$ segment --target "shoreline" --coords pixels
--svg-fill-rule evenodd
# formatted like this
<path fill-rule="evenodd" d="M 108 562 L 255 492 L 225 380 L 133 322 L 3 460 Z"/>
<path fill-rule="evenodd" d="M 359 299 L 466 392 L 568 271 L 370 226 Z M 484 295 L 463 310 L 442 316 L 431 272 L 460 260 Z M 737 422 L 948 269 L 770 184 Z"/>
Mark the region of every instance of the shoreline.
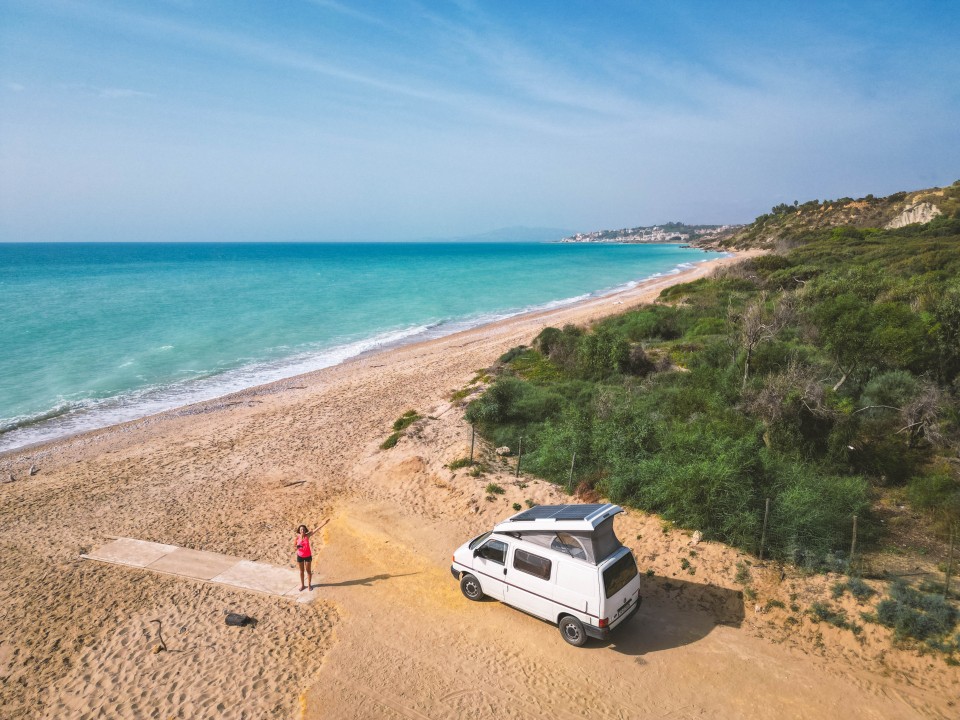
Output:
<path fill-rule="evenodd" d="M 641 304 L 656 298 L 642 299 L 669 286 L 701 277 L 714 269 L 754 255 L 757 251 L 725 251 L 722 256 L 683 264 L 669 271 L 638 280 L 634 280 L 580 299 L 560 299 L 543 304 L 556 306 L 523 310 L 439 335 L 429 335 L 435 327 L 425 327 L 417 333 L 387 342 L 305 372 L 294 372 L 298 364 L 290 358 L 288 368 L 293 374 L 231 390 L 198 400 L 192 400 L 125 419 L 66 432 L 54 437 L 42 438 L 0 450 L 0 462 L 13 455 L 36 451 L 75 439 L 184 414 L 201 414 L 229 402 L 241 401 L 294 380 L 309 378 L 329 370 L 371 357 L 405 348 L 439 341 L 464 334 L 496 328 L 505 323 L 546 318 L 571 312 L 578 316 L 589 308 L 602 307 L 605 302 L 624 305 L 605 314 L 617 314 L 630 308 L 626 303 Z M 43 426 L 55 419 L 47 419 L 12 429 L 8 433 Z M 336 355 L 345 348 L 329 348 L 317 356 Z M 379 335 L 352 344 L 360 345 L 374 342 Z M 251 368 L 235 368 L 232 373 L 247 373 Z M 454 326 L 471 321 L 466 319 L 450 322 Z M 395 335 L 404 331 L 392 331 L 384 334 Z M 604 315 L 591 316 L 591 321 Z M 718 252 L 706 248 L 703 252 Z"/>

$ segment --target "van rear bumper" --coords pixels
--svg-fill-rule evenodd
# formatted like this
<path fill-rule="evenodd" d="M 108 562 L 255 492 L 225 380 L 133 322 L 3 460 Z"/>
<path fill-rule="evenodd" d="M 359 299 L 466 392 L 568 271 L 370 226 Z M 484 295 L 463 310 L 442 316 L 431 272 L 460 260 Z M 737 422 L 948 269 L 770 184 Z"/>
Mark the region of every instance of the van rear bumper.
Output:
<path fill-rule="evenodd" d="M 612 628 L 600 628 L 588 624 L 584 624 L 584 630 L 588 636 L 595 639 L 604 640 L 608 639 L 613 632 L 627 624 L 632 617 L 638 612 L 643 599 L 642 597 L 638 597 L 637 601 L 628 613 L 623 618 L 618 620 L 617 624 Z"/>

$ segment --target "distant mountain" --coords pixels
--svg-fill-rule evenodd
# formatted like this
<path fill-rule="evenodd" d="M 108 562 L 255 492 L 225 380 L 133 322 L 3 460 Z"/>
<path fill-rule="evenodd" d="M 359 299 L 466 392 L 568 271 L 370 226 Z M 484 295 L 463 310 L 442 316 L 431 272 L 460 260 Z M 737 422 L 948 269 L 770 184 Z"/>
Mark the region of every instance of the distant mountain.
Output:
<path fill-rule="evenodd" d="M 659 225 L 596 231 L 585 233 L 578 233 L 564 238 L 560 242 L 573 243 L 684 243 L 697 246 L 715 245 L 739 231 L 744 226 L 738 225 L 687 225 L 681 222 L 669 222 Z"/>
<path fill-rule="evenodd" d="M 817 230 L 843 226 L 865 228 L 892 229 L 915 223 L 926 223 L 938 216 L 952 217 L 960 213 L 960 180 L 949 187 L 899 192 L 880 198 L 869 195 L 856 199 L 845 197 L 834 200 L 813 200 L 802 203 L 795 201 L 793 205 L 781 204 L 719 243 L 729 247 L 775 247 L 788 248 L 804 241 L 804 237 Z"/>

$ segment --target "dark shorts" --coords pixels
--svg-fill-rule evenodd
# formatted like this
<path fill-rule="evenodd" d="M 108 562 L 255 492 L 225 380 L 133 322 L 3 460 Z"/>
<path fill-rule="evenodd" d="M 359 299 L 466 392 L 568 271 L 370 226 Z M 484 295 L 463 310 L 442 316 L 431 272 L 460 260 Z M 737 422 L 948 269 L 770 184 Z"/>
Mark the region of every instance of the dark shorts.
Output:
<path fill-rule="evenodd" d="M 311 562 L 312 560 L 312 556 L 303 557 L 297 556 L 297 562 L 301 564 L 307 562 Z"/>

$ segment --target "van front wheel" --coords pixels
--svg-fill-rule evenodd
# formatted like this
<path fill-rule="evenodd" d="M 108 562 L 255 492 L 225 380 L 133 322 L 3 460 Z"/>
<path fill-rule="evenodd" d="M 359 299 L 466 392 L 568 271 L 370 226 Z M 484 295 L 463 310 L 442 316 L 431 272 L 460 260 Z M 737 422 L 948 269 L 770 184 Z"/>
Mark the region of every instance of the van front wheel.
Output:
<path fill-rule="evenodd" d="M 558 626 L 565 641 L 574 646 L 579 647 L 584 645 L 587 639 L 587 636 L 581 623 L 578 619 L 572 616 L 567 615 L 560 619 Z"/>
<path fill-rule="evenodd" d="M 464 574 L 460 582 L 460 587 L 464 596 L 473 601 L 478 601 L 482 599 L 484 595 L 479 582 L 472 574 Z"/>

